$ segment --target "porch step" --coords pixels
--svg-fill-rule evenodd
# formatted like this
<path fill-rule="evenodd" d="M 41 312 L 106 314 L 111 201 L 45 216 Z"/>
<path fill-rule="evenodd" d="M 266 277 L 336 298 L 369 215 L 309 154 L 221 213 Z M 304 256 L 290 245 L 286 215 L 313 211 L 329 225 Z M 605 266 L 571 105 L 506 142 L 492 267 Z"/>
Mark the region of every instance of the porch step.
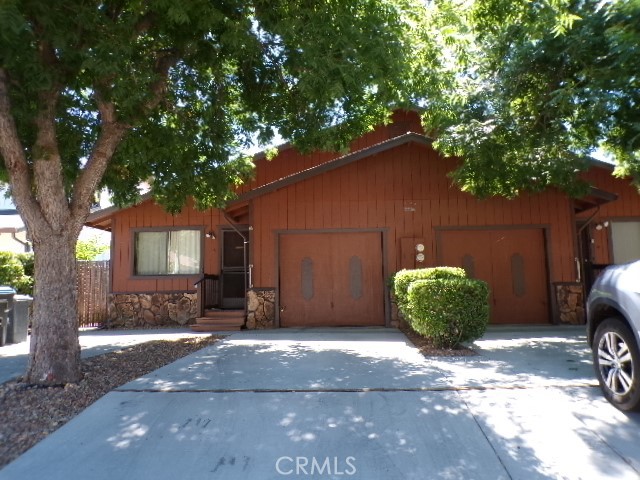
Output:
<path fill-rule="evenodd" d="M 213 309 L 209 309 L 204 311 L 204 317 L 200 318 L 213 318 L 217 319 L 236 318 L 244 318 L 244 310 L 225 310 Z"/>
<path fill-rule="evenodd" d="M 196 324 L 191 325 L 191 330 L 199 332 L 212 332 L 219 331 L 240 330 L 244 324 L 245 316 L 244 310 L 207 310 L 204 317 L 198 317 L 196 320 Z"/>

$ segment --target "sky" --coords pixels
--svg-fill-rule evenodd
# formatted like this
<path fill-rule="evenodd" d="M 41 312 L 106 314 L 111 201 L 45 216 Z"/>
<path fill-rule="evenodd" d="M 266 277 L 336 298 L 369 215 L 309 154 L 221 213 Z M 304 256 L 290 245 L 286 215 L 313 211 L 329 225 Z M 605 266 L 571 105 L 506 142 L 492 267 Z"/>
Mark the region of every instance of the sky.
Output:
<path fill-rule="evenodd" d="M 12 202 L 10 198 L 6 198 L 6 189 L 1 187 L 0 188 L 0 210 L 15 209 L 15 207 Z"/>

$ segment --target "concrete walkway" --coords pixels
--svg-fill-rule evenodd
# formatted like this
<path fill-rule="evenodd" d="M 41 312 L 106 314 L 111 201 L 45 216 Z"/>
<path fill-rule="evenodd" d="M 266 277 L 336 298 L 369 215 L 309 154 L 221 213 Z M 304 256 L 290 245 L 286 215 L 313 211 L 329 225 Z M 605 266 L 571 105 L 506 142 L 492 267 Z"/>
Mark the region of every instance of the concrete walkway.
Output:
<path fill-rule="evenodd" d="M 82 359 L 118 350 L 141 343 L 157 340 L 175 340 L 182 338 L 209 335 L 194 332 L 187 328 L 164 328 L 162 329 L 130 330 L 109 330 L 87 329 L 80 331 L 79 336 L 80 344 L 82 349 L 81 353 Z M 0 347 L 0 384 L 8 381 L 23 376 L 27 368 L 29 348 L 29 339 L 27 341 L 15 344 L 10 344 Z"/>
<path fill-rule="evenodd" d="M 396 329 L 370 329 L 282 330 L 263 332 L 242 332 L 117 389 L 1 471 L 0 479 L 46 478 L 51 479 L 278 479 L 282 478 L 435 479 L 536 479 L 551 478 L 636 479 L 640 477 L 640 416 L 622 414 L 608 404 L 597 389 L 582 328 L 559 327 L 542 329 L 494 329 L 476 343 L 480 356 L 424 359 Z"/>

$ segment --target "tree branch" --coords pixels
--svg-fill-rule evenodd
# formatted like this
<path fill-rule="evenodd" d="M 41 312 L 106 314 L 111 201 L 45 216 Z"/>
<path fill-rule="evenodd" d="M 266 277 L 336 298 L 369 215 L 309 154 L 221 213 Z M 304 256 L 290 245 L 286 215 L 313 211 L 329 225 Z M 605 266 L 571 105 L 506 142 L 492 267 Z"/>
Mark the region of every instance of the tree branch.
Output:
<path fill-rule="evenodd" d="M 32 151 L 33 168 L 37 200 L 47 221 L 55 232 L 63 232 L 70 212 L 65 190 L 62 164 L 57 142 L 55 121 L 57 104 L 59 95 L 58 89 L 54 87 L 50 90 L 41 92 L 39 96 L 39 103 L 42 107 L 37 114 L 35 121 L 37 130 L 35 142 Z"/>
<path fill-rule="evenodd" d="M 80 230 L 88 214 L 93 196 L 103 176 L 114 153 L 128 131 L 132 126 L 119 121 L 115 105 L 111 102 L 104 99 L 99 86 L 94 91 L 94 95 L 100 114 L 101 128 L 96 144 L 75 185 L 71 208 L 73 228 Z M 154 71 L 158 77 L 150 86 L 151 98 L 141 106 L 141 111 L 144 116 L 151 114 L 166 96 L 170 68 L 177 63 L 179 56 L 173 51 L 164 51 L 159 54 L 155 64 Z"/>
<path fill-rule="evenodd" d="M 101 126 L 100 132 L 91 154 L 80 174 L 75 184 L 71 206 L 72 226 L 79 233 L 89 212 L 94 194 L 114 153 L 130 127 L 117 121 L 117 116 L 115 106 L 112 102 L 106 102 L 97 90 L 94 95 L 100 112 Z"/>
<path fill-rule="evenodd" d="M 144 104 L 142 109 L 145 115 L 150 114 L 161 102 L 166 96 L 169 78 L 169 70 L 176 65 L 179 59 L 177 52 L 173 51 L 164 51 L 159 53 L 155 65 L 154 72 L 158 77 L 156 81 L 151 84 L 150 88 L 151 98 Z"/>
<path fill-rule="evenodd" d="M 12 194 L 18 209 L 30 232 L 34 231 L 33 225 L 45 223 L 39 206 L 32 193 L 32 179 L 24 148 L 19 138 L 18 132 L 11 111 L 11 103 L 9 97 L 8 76 L 4 69 L 0 67 L 0 154 L 3 158 L 10 180 Z"/>

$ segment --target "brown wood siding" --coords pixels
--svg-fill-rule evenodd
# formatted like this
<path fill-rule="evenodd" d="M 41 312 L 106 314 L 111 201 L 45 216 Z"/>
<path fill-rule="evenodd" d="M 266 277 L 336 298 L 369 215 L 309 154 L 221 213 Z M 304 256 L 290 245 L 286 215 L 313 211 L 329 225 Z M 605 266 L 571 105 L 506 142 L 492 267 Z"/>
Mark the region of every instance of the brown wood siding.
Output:
<path fill-rule="evenodd" d="M 610 232 L 609 228 L 595 229 L 596 224 L 602 224 L 606 221 L 625 220 L 635 220 L 640 221 L 640 195 L 635 187 L 630 183 L 630 179 L 614 177 L 610 170 L 602 168 L 593 168 L 582 176 L 595 187 L 618 195 L 618 199 L 602 205 L 598 211 L 594 209 L 584 212 L 577 217 L 578 221 L 585 221 L 596 212 L 588 228 L 593 241 L 589 255 L 592 262 L 596 264 L 609 264 L 613 262 L 610 243 Z"/>
<path fill-rule="evenodd" d="M 571 202 L 566 196 L 553 189 L 539 195 L 524 195 L 514 200 L 500 199 L 479 200 L 452 186 L 446 174 L 455 167 L 455 161 L 442 159 L 430 147 L 408 144 L 298 183 L 254 200 L 254 234 L 256 241 L 254 264 L 254 286 L 276 286 L 274 257 L 276 236 L 273 231 L 292 229 L 327 229 L 388 228 L 387 264 L 391 273 L 401 268 L 401 238 L 425 238 L 425 266 L 434 266 L 436 262 L 436 244 L 434 230 L 439 227 L 466 226 L 470 227 L 524 225 L 549 228 L 550 282 L 575 281 L 573 222 Z"/>
<path fill-rule="evenodd" d="M 175 292 L 195 291 L 193 285 L 200 275 L 179 276 L 137 277 L 133 276 L 133 229 L 144 228 L 183 227 L 194 227 L 201 228 L 203 232 L 214 231 L 217 236 L 216 240 L 205 238 L 203 243 L 204 267 L 204 273 L 219 273 L 219 241 L 220 237 L 218 227 L 227 223 L 223 216 L 218 210 L 212 209 L 202 212 L 195 210 L 191 204 L 176 216 L 167 213 L 152 201 L 148 200 L 139 205 L 119 211 L 114 217 L 112 225 L 112 232 L 117 241 L 113 244 L 111 256 L 113 267 L 113 276 L 111 290 L 114 293 L 141 292 Z"/>
<path fill-rule="evenodd" d="M 249 182 L 239 188 L 238 193 L 240 194 L 312 167 L 326 163 L 343 155 L 339 152 L 315 152 L 305 155 L 301 155 L 293 148 L 285 148 L 273 159 L 260 158 L 255 161 L 256 166 L 255 177 Z M 406 111 L 399 111 L 394 113 L 392 117 L 393 123 L 388 125 L 379 127 L 372 131 L 353 141 L 350 146 L 350 151 L 357 151 L 411 131 L 418 133 L 423 133 L 419 117 L 416 112 Z"/>

